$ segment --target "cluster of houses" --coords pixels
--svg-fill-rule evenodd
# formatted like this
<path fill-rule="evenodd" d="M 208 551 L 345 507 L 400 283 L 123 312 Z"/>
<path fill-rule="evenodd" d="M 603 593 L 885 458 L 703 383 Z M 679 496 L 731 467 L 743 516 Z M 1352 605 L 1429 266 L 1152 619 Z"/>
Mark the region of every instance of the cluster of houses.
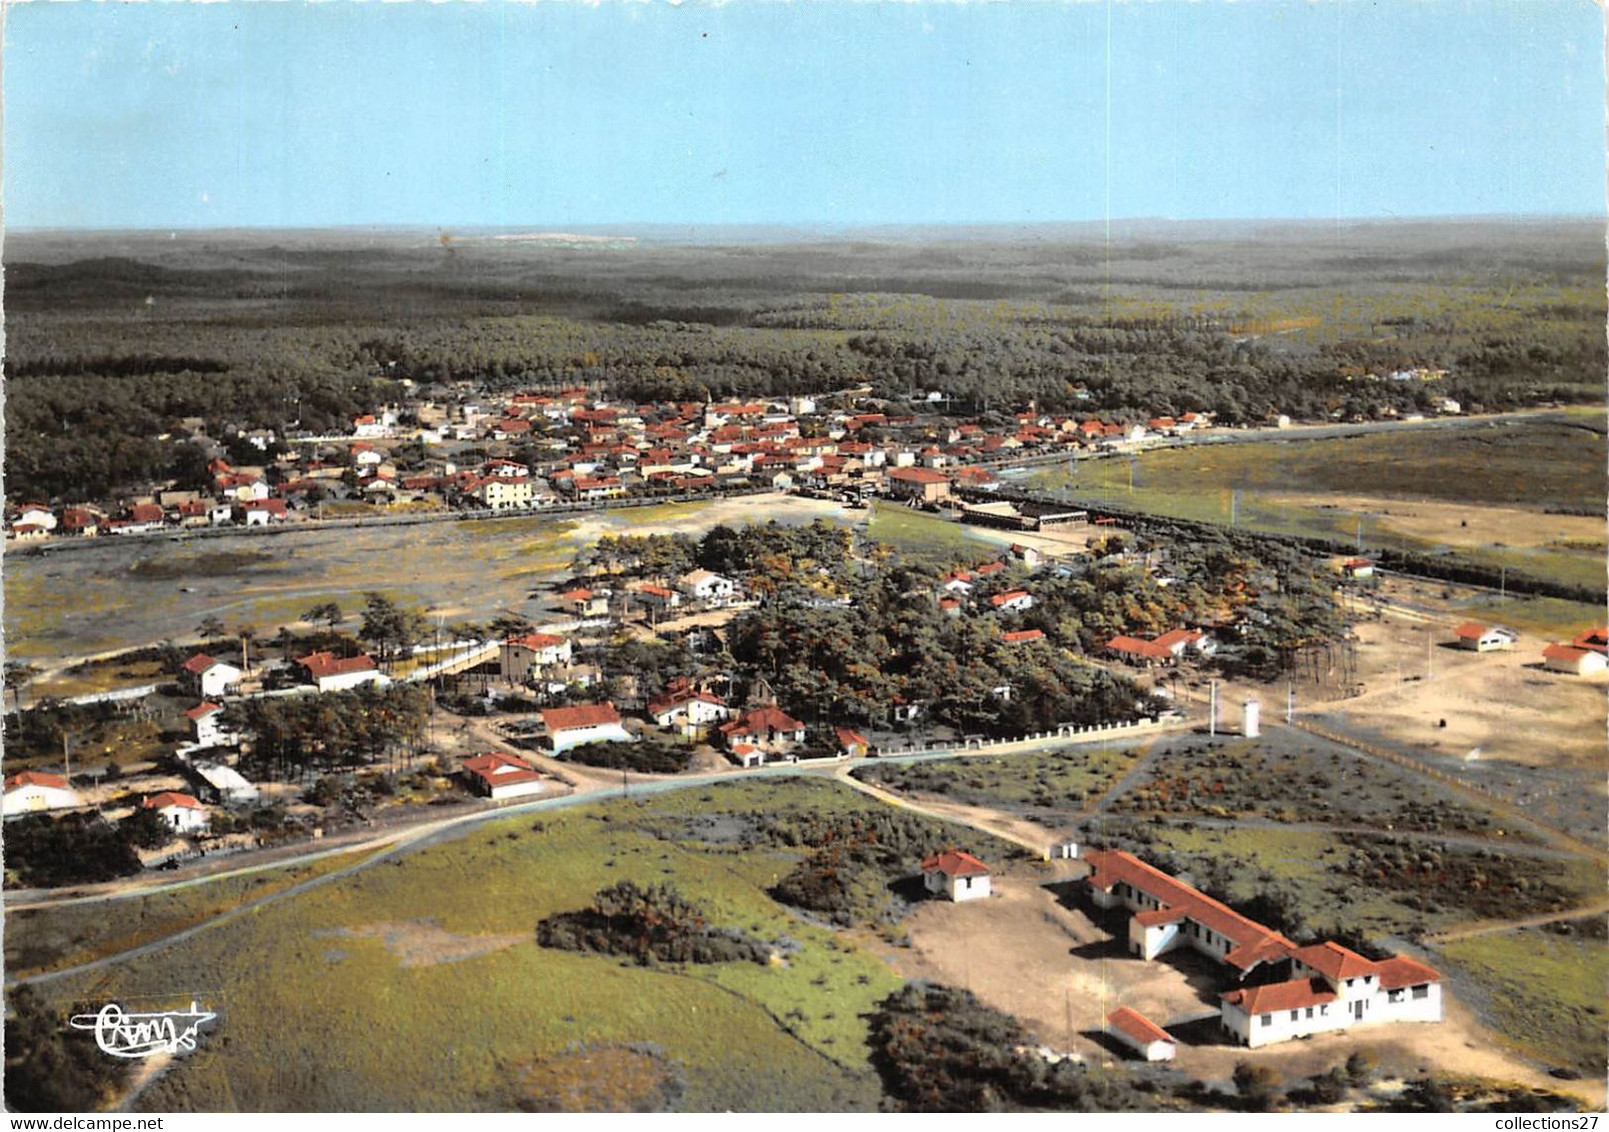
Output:
<path fill-rule="evenodd" d="M 25 500 L 7 509 L 8 540 L 140 534 L 193 527 L 260 526 L 318 518 L 326 501 L 503 511 L 641 495 L 747 488 L 874 494 L 935 505 L 949 498 L 954 487 L 987 484 L 993 476 L 980 464 L 1071 449 L 1111 447 L 1182 434 L 1209 424 L 1207 413 L 1126 425 L 1029 411 L 1017 414 L 1010 427 L 992 428 L 943 416 L 860 411 L 853 396 L 843 408 L 823 409 L 809 396 L 776 401 L 623 403 L 600 399 L 584 388 L 547 393 L 518 393 L 478 401 L 466 394 L 448 404 L 426 401 L 356 417 L 345 437 L 279 437 L 267 429 L 241 435 L 265 457 L 259 466 L 232 466 L 199 419 L 184 422 L 192 441 L 212 448 L 206 486 L 161 489 L 97 506 L 82 500 L 60 507 Z"/>
<path fill-rule="evenodd" d="M 1609 672 L 1609 627 L 1593 627 L 1580 632 L 1569 642 L 1553 642 L 1544 646 L 1541 653 L 1542 666 L 1551 671 L 1586 677 L 1602 676 Z M 1519 634 L 1509 627 L 1469 621 L 1454 628 L 1454 645 L 1473 652 L 1513 651 L 1519 640 Z"/>

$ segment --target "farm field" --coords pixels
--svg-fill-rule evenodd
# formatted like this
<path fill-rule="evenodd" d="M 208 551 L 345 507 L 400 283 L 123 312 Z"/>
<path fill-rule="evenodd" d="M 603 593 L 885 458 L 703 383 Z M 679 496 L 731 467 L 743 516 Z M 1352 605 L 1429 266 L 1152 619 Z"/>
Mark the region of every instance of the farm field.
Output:
<path fill-rule="evenodd" d="M 772 900 L 765 891 L 788 873 L 801 854 L 751 836 L 752 822 L 880 809 L 856 792 L 824 782 L 770 780 L 510 818 L 265 907 L 149 956 L 48 985 L 53 1001 L 94 993 L 130 1000 L 192 986 L 214 993 L 224 1005 L 223 1040 L 178 1065 L 140 1098 L 147 1109 L 485 1109 L 548 1105 L 555 1098 L 510 1094 L 511 1082 L 588 1075 L 570 1054 L 604 1050 L 592 1074 L 604 1074 L 630 1050 L 648 1061 L 639 1070 L 676 1079 L 680 1106 L 692 1110 L 752 1107 L 757 1096 L 776 1109 L 875 1109 L 881 1089 L 867 1061 L 864 1015 L 899 982 L 877 957 Z M 639 967 L 626 960 L 541 949 L 532 936 L 538 919 L 585 906 L 595 891 L 627 879 L 643 885 L 670 880 L 715 923 L 773 941 L 783 958 L 768 964 Z M 584 1090 L 606 1084 L 596 1077 L 570 1083 Z"/>
<path fill-rule="evenodd" d="M 872 503 L 866 533 L 868 538 L 887 543 L 907 557 L 947 560 L 960 554 L 984 552 L 999 540 L 998 532 L 990 532 L 957 523 L 945 518 L 897 504 L 878 501 Z"/>
<path fill-rule="evenodd" d="M 1604 530 L 1600 514 L 1609 485 L 1605 475 L 1605 427 L 1601 412 L 1549 414 L 1532 419 L 1429 432 L 1376 433 L 1352 438 L 1189 446 L 1079 463 L 1033 473 L 1025 482 L 1043 489 L 1064 489 L 1079 498 L 1194 520 L 1237 524 L 1251 530 L 1359 540 L 1365 547 L 1426 551 L 1449 548 L 1471 560 L 1576 585 L 1603 587 Z"/>

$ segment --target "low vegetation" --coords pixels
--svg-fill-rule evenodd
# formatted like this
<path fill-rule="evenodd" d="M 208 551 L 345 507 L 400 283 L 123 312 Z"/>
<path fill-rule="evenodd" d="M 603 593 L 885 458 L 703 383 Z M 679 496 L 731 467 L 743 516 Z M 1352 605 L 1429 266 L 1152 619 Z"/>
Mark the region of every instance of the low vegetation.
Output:
<path fill-rule="evenodd" d="M 584 744 L 567 749 L 556 756 L 560 760 L 601 768 L 642 773 L 675 774 L 687 768 L 693 749 L 688 743 L 646 735 L 633 742 L 597 742 Z M 534 741 L 527 740 L 516 743 L 528 749 L 541 749 Z"/>
<path fill-rule="evenodd" d="M 1002 807 L 1015 810 L 1037 809 L 1060 813 L 1079 810 L 1094 802 L 1102 792 L 1133 766 L 1140 752 L 1133 750 L 1110 750 L 1088 745 L 1059 750 L 995 756 L 973 756 L 966 759 L 875 763 L 852 771 L 856 778 L 902 793 L 938 795 L 964 804 Z"/>
<path fill-rule="evenodd" d="M 1141 1086 L 1120 1071 L 1109 1069 L 1096 1073 L 1070 1061 L 1048 1062 L 1034 1052 L 1030 1038 L 1014 1018 L 981 1004 L 969 991 L 934 984 L 910 983 L 880 1003 L 871 1019 L 870 1042 L 873 1060 L 887 1092 L 899 1110 L 910 1112 L 1083 1111 L 1095 1112 L 1154 1111 L 1162 1106 L 1153 1086 Z"/>
<path fill-rule="evenodd" d="M 627 879 L 598 892 L 590 906 L 580 911 L 553 914 L 539 922 L 535 938 L 543 947 L 623 956 L 645 966 L 658 962 L 679 963 L 766 962 L 773 952 L 772 946 L 740 931 L 712 926 L 703 911 L 681 897 L 670 883 L 642 887 Z"/>

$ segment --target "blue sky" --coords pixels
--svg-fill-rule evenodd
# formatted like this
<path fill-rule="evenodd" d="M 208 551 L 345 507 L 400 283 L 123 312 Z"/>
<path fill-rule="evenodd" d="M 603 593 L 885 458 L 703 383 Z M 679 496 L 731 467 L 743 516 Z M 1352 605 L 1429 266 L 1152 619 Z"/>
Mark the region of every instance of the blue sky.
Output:
<path fill-rule="evenodd" d="M 236 3 L 19 4 L 6 13 L 4 198 L 11 228 L 387 225 L 556 227 L 626 223 L 858 224 L 1027 223 L 1126 217 L 1307 218 L 1604 212 L 1603 14 L 1587 0 L 1317 2 L 1087 3 L 685 2 L 360 4 Z"/>

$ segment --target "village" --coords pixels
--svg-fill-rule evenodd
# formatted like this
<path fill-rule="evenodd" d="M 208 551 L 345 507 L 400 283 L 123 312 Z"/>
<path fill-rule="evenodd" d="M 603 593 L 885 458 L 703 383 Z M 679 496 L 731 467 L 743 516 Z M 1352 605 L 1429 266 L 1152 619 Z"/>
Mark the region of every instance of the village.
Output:
<path fill-rule="evenodd" d="M 227 427 L 221 436 L 209 436 L 204 418 L 188 418 L 159 441 L 193 456 L 187 476 L 117 499 L 48 501 L 8 499 L 6 541 L 17 546 L 106 535 L 124 536 L 426 515 L 457 517 L 528 513 L 621 502 L 767 491 L 821 493 L 848 500 L 880 493 L 932 507 L 967 489 L 987 490 L 998 483 L 991 468 L 1134 451 L 1155 445 L 1226 434 L 1205 411 L 1122 420 L 1049 413 L 1033 407 L 983 420 L 953 415 L 948 398 L 936 391 L 895 413 L 867 387 L 824 395 L 740 402 L 621 404 L 584 387 L 488 396 L 470 383 L 424 387 L 402 380 L 408 400 L 354 418 L 343 435 L 311 435 L 291 421 L 281 429 Z M 1292 428 L 1292 417 L 1281 414 L 1265 423 L 1271 430 Z M 1428 374 L 1389 374 L 1391 380 L 1437 381 Z M 1457 416 L 1462 407 L 1444 398 L 1439 412 Z"/>
<path fill-rule="evenodd" d="M 887 469 L 876 491 L 887 500 L 941 508 L 999 541 L 901 579 L 896 599 L 987 655 L 975 692 L 905 680 L 800 697 L 797 672 L 768 665 L 756 636 L 791 625 L 809 635 L 892 585 L 893 560 L 829 523 L 713 530 L 703 536 L 625 535 L 579 553 L 573 566 L 488 637 L 442 640 L 419 615 L 375 593 L 361 613 L 315 607 L 297 622 L 232 640 L 220 624 L 194 648 L 174 653 L 158 685 L 75 705 L 36 704 L 24 714 L 21 689 L 12 688 L 18 718 L 68 711 L 61 761 L 45 751 L 5 779 L 6 819 L 78 822 L 71 836 L 11 838 L 9 887 L 91 892 L 114 877 L 72 868 L 74 853 L 105 854 L 90 827 L 126 834 L 125 878 L 145 868 L 189 876 L 266 851 L 283 855 L 549 803 L 782 772 L 852 781 L 855 768 L 1152 742 L 1173 733 L 1258 739 L 1263 725 L 1292 724 L 1291 705 L 1246 667 L 1280 616 L 1257 594 L 1271 575 L 1254 556 L 1232 566 L 1197 559 L 1202 550 L 1162 546 L 1081 511 L 981 500 L 954 507 L 950 492 L 974 477 L 915 464 Z M 1116 956 L 1142 965 L 1185 948 L 1207 957 L 1208 991 L 1187 963 L 1188 985 L 1162 995 L 1142 977 L 1131 1000 L 1101 994 L 1079 1059 L 1115 1054 L 1221 1072 L 1229 1051 L 1442 1020 L 1446 1001 L 1439 971 L 1409 954 L 1369 957 L 1334 939 L 1300 944 L 1119 847 L 1081 845 L 1052 829 L 1013 839 L 1055 868 L 1084 933 L 1103 972 Z M 1609 628 L 1585 628 L 1569 641 L 1541 642 L 1499 624 L 1444 621 L 1439 643 L 1470 665 L 1494 658 L 1593 686 L 1604 682 Z M 910 865 L 934 900 L 961 905 L 1000 896 L 996 867 L 959 843 Z M 1312 613 L 1381 602 L 1375 563 L 1360 556 L 1305 559 Z M 72 755 L 73 731 L 111 734 L 132 719 L 168 738 L 166 753 L 140 762 Z M 1108 620 L 1084 604 L 1092 578 L 1153 603 L 1190 587 L 1197 606 Z M 1049 665 L 1068 689 L 1075 671 L 1100 682 L 1071 700 L 1046 693 L 1029 673 Z M 1020 862 L 999 879 L 1008 895 L 1023 882 Z M 1100 932 L 1110 932 L 1116 951 L 1099 950 Z"/>

